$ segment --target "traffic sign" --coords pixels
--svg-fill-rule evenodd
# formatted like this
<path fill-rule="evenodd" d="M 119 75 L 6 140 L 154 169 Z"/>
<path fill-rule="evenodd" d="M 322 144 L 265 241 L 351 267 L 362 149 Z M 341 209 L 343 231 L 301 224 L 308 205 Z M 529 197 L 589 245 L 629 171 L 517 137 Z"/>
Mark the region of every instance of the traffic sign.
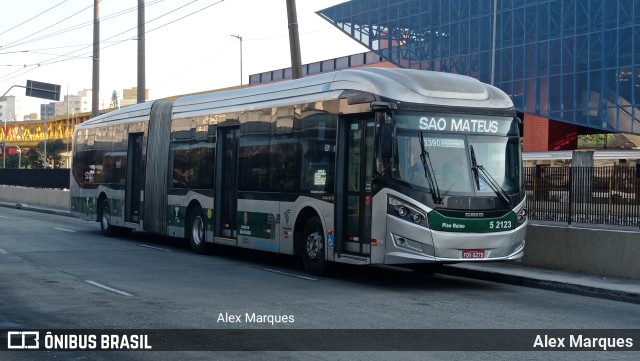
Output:
<path fill-rule="evenodd" d="M 36 97 L 40 98 L 53 100 L 58 101 L 60 100 L 60 93 L 61 87 L 60 85 L 41 82 L 27 80 L 26 91 L 26 96 Z"/>

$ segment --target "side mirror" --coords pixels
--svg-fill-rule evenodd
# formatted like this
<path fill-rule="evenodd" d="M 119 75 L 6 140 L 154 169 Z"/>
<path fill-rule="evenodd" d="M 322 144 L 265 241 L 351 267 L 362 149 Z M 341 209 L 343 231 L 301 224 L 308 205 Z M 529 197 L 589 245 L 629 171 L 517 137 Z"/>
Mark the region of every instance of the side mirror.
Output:
<path fill-rule="evenodd" d="M 379 142 L 380 140 L 380 153 L 381 157 L 385 158 L 389 158 L 393 157 L 393 133 L 394 129 L 393 124 L 389 123 L 383 123 L 382 125 L 380 137 Z"/>

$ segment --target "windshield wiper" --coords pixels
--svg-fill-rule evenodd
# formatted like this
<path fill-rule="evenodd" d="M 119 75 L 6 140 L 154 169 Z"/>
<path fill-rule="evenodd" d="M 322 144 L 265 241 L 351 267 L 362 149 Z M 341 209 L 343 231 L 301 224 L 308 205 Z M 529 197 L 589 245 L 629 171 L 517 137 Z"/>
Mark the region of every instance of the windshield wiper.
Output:
<path fill-rule="evenodd" d="M 421 152 L 420 157 L 425 173 L 425 177 L 429 184 L 434 202 L 437 204 L 443 204 L 443 202 L 437 182 L 429 154 L 426 150 L 424 144 L 423 133 L 419 132 L 420 136 L 420 140 Z"/>
<path fill-rule="evenodd" d="M 480 190 L 479 177 L 482 177 L 485 181 L 492 189 L 499 196 L 509 205 L 512 203 L 504 190 L 488 171 L 481 165 L 477 163 L 475 153 L 472 145 L 469 145 L 470 149 L 471 156 L 472 168 L 474 175 L 477 190 Z"/>
<path fill-rule="evenodd" d="M 474 184 L 475 184 L 478 191 L 480 190 L 479 178 L 479 174 L 478 169 L 476 158 L 473 146 L 469 145 L 470 150 L 471 158 L 472 169 L 474 177 Z"/>

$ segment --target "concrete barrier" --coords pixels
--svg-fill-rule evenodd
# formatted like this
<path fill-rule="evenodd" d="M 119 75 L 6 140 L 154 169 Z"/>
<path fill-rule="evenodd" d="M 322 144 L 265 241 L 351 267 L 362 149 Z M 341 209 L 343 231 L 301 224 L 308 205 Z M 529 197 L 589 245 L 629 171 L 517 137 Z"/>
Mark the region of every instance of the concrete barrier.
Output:
<path fill-rule="evenodd" d="M 528 228 L 523 263 L 529 266 L 583 273 L 587 274 L 640 280 L 640 230 L 636 231 L 571 227 L 567 225 L 556 226 L 541 224 L 530 224 Z"/>
<path fill-rule="evenodd" d="M 29 188 L 12 186 L 0 185 L 0 201 L 13 204 L 25 204 L 31 206 L 37 206 L 61 210 L 70 210 L 70 196 L 68 190 Z"/>
<path fill-rule="evenodd" d="M 529 224 L 527 232 L 525 254 L 522 263 L 529 266 L 583 273 L 587 274 L 640 280 L 640 231 L 627 231 L 612 229 L 597 229 L 573 227 L 566 225 Z M 52 190 L 6 186 L 0 186 L 0 202 L 24 204 L 68 211 L 70 207 L 69 190 Z"/>

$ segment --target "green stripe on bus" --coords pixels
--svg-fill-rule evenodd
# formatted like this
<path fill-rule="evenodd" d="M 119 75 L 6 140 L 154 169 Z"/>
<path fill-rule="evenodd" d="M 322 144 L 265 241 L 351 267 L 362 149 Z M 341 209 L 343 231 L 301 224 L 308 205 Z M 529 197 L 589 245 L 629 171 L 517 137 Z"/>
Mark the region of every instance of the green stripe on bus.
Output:
<path fill-rule="evenodd" d="M 461 232 L 482 233 L 507 231 L 515 229 L 516 223 L 516 213 L 510 212 L 501 217 L 495 218 L 461 218 L 447 217 L 435 211 L 433 211 L 428 214 L 429 227 L 433 230 L 451 232 Z"/>

